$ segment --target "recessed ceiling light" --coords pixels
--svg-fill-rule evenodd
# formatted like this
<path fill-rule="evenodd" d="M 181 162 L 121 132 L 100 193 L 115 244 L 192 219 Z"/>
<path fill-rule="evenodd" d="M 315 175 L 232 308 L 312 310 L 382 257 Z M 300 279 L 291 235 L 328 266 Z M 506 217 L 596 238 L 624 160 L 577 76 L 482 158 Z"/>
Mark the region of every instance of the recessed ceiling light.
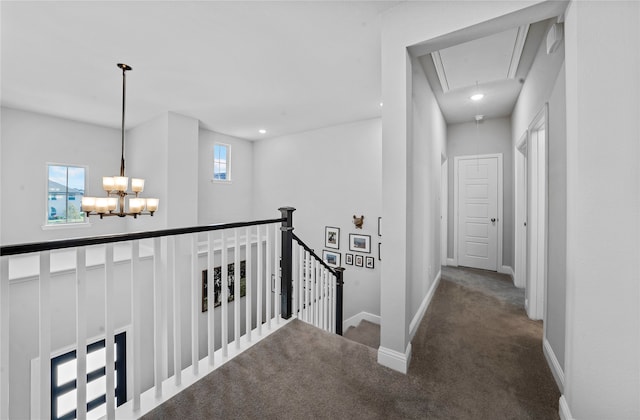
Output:
<path fill-rule="evenodd" d="M 484 98 L 484 94 L 480 93 L 478 93 L 471 96 L 470 99 L 474 101 L 478 101 Z"/>
<path fill-rule="evenodd" d="M 380 102 L 379 105 L 381 107 L 383 107 L 383 102 Z"/>
<path fill-rule="evenodd" d="M 260 134 L 266 134 L 267 131 L 264 129 L 260 129 L 258 130 Z"/>

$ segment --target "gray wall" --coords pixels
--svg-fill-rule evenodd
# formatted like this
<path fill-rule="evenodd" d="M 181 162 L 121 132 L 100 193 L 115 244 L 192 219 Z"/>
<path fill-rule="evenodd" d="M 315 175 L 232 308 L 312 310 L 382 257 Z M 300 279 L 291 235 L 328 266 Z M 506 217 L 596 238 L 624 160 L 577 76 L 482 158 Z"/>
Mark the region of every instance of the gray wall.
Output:
<path fill-rule="evenodd" d="M 503 246 L 502 265 L 513 267 L 514 255 L 514 204 L 513 167 L 513 151 L 511 137 L 511 123 L 508 117 L 483 120 L 476 129 L 476 121 L 447 126 L 447 156 L 449 160 L 448 207 L 448 221 L 447 252 L 448 258 L 453 258 L 454 228 L 454 172 L 455 168 L 454 158 L 458 156 L 501 153 L 503 158 Z"/>

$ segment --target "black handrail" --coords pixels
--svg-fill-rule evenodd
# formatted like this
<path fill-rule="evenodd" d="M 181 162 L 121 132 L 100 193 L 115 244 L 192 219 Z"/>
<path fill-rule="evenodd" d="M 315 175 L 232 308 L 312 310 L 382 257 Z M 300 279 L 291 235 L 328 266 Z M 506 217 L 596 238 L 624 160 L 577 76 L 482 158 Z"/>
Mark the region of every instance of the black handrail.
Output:
<path fill-rule="evenodd" d="M 287 218 L 278 218 L 276 219 L 271 219 L 247 222 L 238 222 L 223 224 L 206 225 L 180 228 L 165 229 L 161 230 L 116 234 L 111 234 L 98 236 L 79 238 L 57 240 L 20 244 L 0 246 L 0 256 L 6 256 L 45 251 L 110 243 L 144 239 L 185 234 L 220 230 L 285 222 Z"/>
<path fill-rule="evenodd" d="M 334 275 L 337 276 L 335 269 L 326 264 L 321 258 L 298 237 L 297 237 L 294 232 L 293 237 L 293 239 L 297 241 L 300 246 L 301 246 L 307 251 L 319 262 L 326 268 Z"/>

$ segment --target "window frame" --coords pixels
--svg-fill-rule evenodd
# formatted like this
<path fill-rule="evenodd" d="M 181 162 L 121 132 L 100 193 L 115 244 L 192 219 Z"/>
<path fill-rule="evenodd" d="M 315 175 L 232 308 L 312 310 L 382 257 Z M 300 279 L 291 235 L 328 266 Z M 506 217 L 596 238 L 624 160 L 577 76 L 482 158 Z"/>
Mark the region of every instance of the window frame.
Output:
<path fill-rule="evenodd" d="M 69 222 L 67 217 L 64 222 L 51 223 L 49 219 L 50 209 L 49 203 L 50 199 L 49 182 L 49 171 L 51 166 L 56 166 L 70 168 L 80 168 L 84 170 L 84 178 L 83 197 L 86 193 L 88 174 L 88 166 L 84 165 L 52 162 L 46 162 L 45 169 L 45 194 L 46 192 L 45 206 L 44 225 L 41 227 L 46 230 L 59 228 L 80 227 L 84 227 L 90 225 L 85 214 L 81 212 L 83 219 L 81 222 Z M 68 174 L 67 176 L 67 182 L 65 194 L 65 203 L 67 207 L 69 200 L 68 185 Z M 80 212 L 81 210 L 81 201 L 75 200 L 80 206 Z"/>
<path fill-rule="evenodd" d="M 231 183 L 232 179 L 231 165 L 232 147 L 230 144 L 218 142 L 215 142 L 213 149 L 213 159 L 212 177 L 211 181 L 217 183 Z M 216 156 L 216 146 L 221 146 L 226 148 L 226 175 L 224 179 L 215 178 Z"/>
<path fill-rule="evenodd" d="M 77 388 L 77 379 L 74 379 L 61 385 L 57 385 L 57 367 L 60 365 L 77 358 L 77 349 L 73 349 L 51 358 L 51 420 L 69 420 L 77 417 L 77 408 L 59 417 L 57 415 L 57 401 L 58 397 L 72 391 Z M 127 330 L 114 334 L 114 342 L 116 346 L 117 357 L 115 363 L 115 373 L 117 377 L 117 386 L 115 390 L 116 407 L 126 403 L 127 399 Z M 105 338 L 101 338 L 93 341 L 87 345 L 87 354 L 104 348 L 106 344 Z M 94 399 L 86 402 L 88 412 L 101 405 L 106 403 L 106 393 Z M 87 373 L 87 383 L 100 378 L 106 375 L 106 368 L 104 367 Z"/>

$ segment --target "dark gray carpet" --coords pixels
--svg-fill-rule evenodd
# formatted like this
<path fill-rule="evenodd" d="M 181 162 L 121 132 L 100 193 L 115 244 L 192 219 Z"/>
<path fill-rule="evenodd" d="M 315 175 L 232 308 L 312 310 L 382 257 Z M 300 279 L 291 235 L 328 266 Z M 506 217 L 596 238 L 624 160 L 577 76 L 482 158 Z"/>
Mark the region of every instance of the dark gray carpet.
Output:
<path fill-rule="evenodd" d="M 363 320 L 355 327 L 351 326 L 344 332 L 343 336 L 348 339 L 368 346 L 376 350 L 380 347 L 380 325 L 364 320 Z"/>
<path fill-rule="evenodd" d="M 299 321 L 294 321 L 145 416 L 150 419 L 405 419 L 557 419 L 559 393 L 544 359 L 541 342 L 542 324 L 527 319 L 523 309 L 489 294 L 449 281 L 445 273 L 413 341 L 413 356 L 408 375 L 404 375 L 378 365 L 374 349 L 319 330 Z"/>

